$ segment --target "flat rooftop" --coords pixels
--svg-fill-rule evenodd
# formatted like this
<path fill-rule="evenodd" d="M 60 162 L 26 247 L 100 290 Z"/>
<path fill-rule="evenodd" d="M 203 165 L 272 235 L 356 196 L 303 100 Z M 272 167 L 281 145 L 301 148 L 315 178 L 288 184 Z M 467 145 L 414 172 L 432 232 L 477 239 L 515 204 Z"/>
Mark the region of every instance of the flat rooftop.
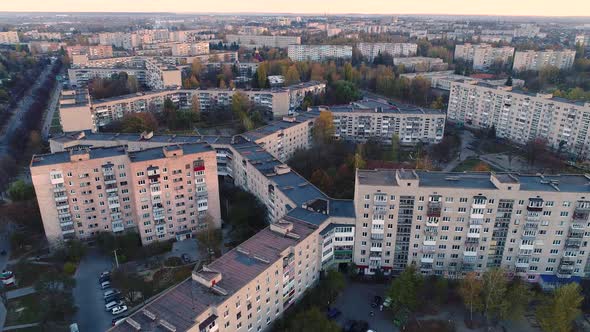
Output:
<path fill-rule="evenodd" d="M 585 193 L 590 192 L 590 175 L 573 174 L 553 175 L 542 175 L 511 173 L 506 172 L 502 173 L 480 172 L 436 172 L 415 170 L 420 187 L 458 188 L 473 189 L 494 190 L 498 189 L 490 179 L 493 174 L 499 182 L 509 184 L 520 184 L 520 191 L 574 192 Z M 357 180 L 361 185 L 388 186 L 396 186 L 395 174 L 397 170 L 359 170 L 357 173 Z"/>
<path fill-rule="evenodd" d="M 353 102 L 347 105 L 325 106 L 314 107 L 313 110 L 326 109 L 334 113 L 371 113 L 394 114 L 423 115 L 426 114 L 445 116 L 444 110 L 430 109 L 411 105 L 389 102 L 379 99 L 366 98 L 360 101 Z"/>
<path fill-rule="evenodd" d="M 289 121 L 284 119 L 280 120 L 272 121 L 267 125 L 242 134 L 241 135 L 253 141 L 273 134 L 300 124 L 306 121 L 310 120 L 314 120 L 319 116 L 320 112 L 317 110 L 311 110 L 313 111 L 299 113 L 299 114 L 293 117 L 293 121 Z"/>
<path fill-rule="evenodd" d="M 107 158 L 117 156 L 125 155 L 126 153 L 124 147 L 120 146 L 115 146 L 113 147 L 99 148 L 89 149 L 73 152 L 67 151 L 47 154 L 37 155 L 33 155 L 31 162 L 30 167 L 35 167 L 53 165 L 62 164 L 71 162 L 71 154 L 83 154 L 88 153 L 90 160 L 96 159 Z"/>

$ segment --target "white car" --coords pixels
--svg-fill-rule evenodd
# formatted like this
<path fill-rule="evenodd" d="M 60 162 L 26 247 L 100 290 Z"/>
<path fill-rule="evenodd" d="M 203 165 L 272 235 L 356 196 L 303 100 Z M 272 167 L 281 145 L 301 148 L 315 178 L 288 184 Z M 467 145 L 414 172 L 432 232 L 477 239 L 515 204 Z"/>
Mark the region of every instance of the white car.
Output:
<path fill-rule="evenodd" d="M 117 315 L 124 312 L 128 309 L 126 305 L 120 305 L 122 306 L 117 306 L 111 309 L 111 313 L 114 315 Z"/>
<path fill-rule="evenodd" d="M 111 287 L 111 283 L 108 281 L 106 281 L 101 284 L 101 289 L 103 290 Z"/>
<path fill-rule="evenodd" d="M 124 305 L 124 302 L 121 300 L 117 301 L 112 301 L 106 304 L 105 305 L 105 309 L 106 311 L 110 311 L 115 307 Z"/>

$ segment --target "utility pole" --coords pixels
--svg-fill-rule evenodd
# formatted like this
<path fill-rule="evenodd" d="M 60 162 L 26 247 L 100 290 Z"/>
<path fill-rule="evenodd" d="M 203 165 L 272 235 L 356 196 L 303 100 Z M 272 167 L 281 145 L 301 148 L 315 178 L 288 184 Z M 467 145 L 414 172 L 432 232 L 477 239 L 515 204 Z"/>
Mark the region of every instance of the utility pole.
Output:
<path fill-rule="evenodd" d="M 117 250 L 119 249 L 115 249 L 113 252 L 114 254 L 116 266 L 117 270 L 119 267 L 118 259 L 117 254 Z"/>

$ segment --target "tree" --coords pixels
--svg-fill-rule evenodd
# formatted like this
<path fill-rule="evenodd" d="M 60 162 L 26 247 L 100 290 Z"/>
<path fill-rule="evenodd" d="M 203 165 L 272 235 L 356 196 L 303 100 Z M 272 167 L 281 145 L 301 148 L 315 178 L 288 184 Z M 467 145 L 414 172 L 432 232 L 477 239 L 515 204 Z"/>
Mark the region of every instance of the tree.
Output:
<path fill-rule="evenodd" d="M 537 319 L 542 330 L 546 332 L 568 332 L 572 330 L 572 323 L 581 313 L 580 307 L 583 300 L 581 293 L 581 289 L 579 285 L 575 283 L 570 283 L 556 289 L 552 296 L 546 297 L 538 308 L 536 313 Z"/>
<path fill-rule="evenodd" d="M 33 199 L 35 196 L 35 194 L 33 186 L 24 182 L 24 181 L 20 179 L 10 184 L 8 191 L 8 195 L 12 201 L 27 201 Z"/>
<path fill-rule="evenodd" d="M 481 296 L 483 288 L 483 284 L 481 280 L 477 276 L 475 272 L 470 272 L 460 282 L 458 291 L 466 307 L 468 307 L 470 314 L 470 320 L 473 321 L 473 314 L 474 310 L 478 310 L 482 308 L 482 300 Z"/>
<path fill-rule="evenodd" d="M 391 140 L 391 160 L 395 162 L 399 162 L 400 158 L 400 140 L 398 135 L 397 134 L 393 134 Z"/>
<path fill-rule="evenodd" d="M 203 249 L 212 250 L 217 254 L 221 253 L 221 248 L 223 240 L 221 230 L 215 228 L 213 217 L 207 213 L 202 219 L 199 223 L 203 225 L 203 229 L 197 233 L 197 238 Z"/>
<path fill-rule="evenodd" d="M 532 293 L 527 284 L 519 278 L 516 278 L 509 284 L 506 296 L 505 296 L 508 301 L 508 308 L 506 318 L 517 320 L 524 318 L 525 313 L 531 298 L 532 297 Z"/>
<path fill-rule="evenodd" d="M 261 63 L 258 67 L 256 72 L 257 86 L 259 88 L 267 88 L 267 75 L 268 77 L 266 63 Z"/>
<path fill-rule="evenodd" d="M 341 329 L 336 322 L 329 320 L 323 312 L 318 308 L 314 306 L 295 315 L 287 324 L 285 332 L 304 332 L 311 331 L 334 332 L 340 332 Z"/>
<path fill-rule="evenodd" d="M 328 111 L 322 111 L 316 119 L 314 124 L 313 131 L 314 139 L 315 143 L 324 144 L 330 142 L 333 138 L 335 131 L 333 120 L 333 116 L 332 112 Z"/>
<path fill-rule="evenodd" d="M 511 86 L 509 87 L 513 86 L 513 83 L 512 76 L 509 76 L 506 81 L 505 84 L 505 86 Z"/>
<path fill-rule="evenodd" d="M 153 132 L 158 129 L 158 121 L 152 113 L 142 112 L 144 113 L 129 113 L 124 115 L 120 122 L 120 127 L 121 132 L 130 133 Z"/>
<path fill-rule="evenodd" d="M 506 317 L 507 311 L 509 307 L 508 303 L 509 299 L 506 298 L 507 290 L 507 279 L 505 273 L 505 271 L 499 268 L 492 268 L 485 271 L 482 278 L 483 284 L 482 298 L 483 308 L 483 312 L 487 319 L 488 323 L 495 319 L 499 319 Z"/>
<path fill-rule="evenodd" d="M 325 292 L 326 300 L 330 303 L 334 302 L 338 296 L 346 286 L 346 282 L 343 274 L 338 271 L 334 269 L 331 269 L 326 272 L 325 281 L 321 284 L 326 286 L 320 289 Z"/>
<path fill-rule="evenodd" d="M 129 272 L 122 269 L 120 269 L 111 274 L 111 282 L 114 287 L 121 291 L 122 296 L 129 302 L 134 302 L 140 299 L 146 299 L 146 290 L 149 286 L 145 279 L 138 274 Z"/>
<path fill-rule="evenodd" d="M 344 79 L 349 82 L 352 82 L 354 77 L 353 73 L 354 69 L 351 63 L 347 62 L 344 66 Z"/>
<path fill-rule="evenodd" d="M 396 278 L 393 280 L 387 295 L 392 299 L 391 308 L 396 312 L 402 310 L 407 310 L 411 312 L 415 311 L 419 306 L 418 293 L 423 281 L 422 277 L 416 273 L 416 270 L 414 266 L 409 266 Z"/>
<path fill-rule="evenodd" d="M 361 94 L 356 85 L 351 82 L 339 80 L 328 86 L 327 98 L 329 103 L 336 104 L 347 104 L 353 101 L 355 101 L 361 98 Z"/>
<path fill-rule="evenodd" d="M 41 321 L 44 325 L 49 322 L 66 321 L 74 315 L 77 310 L 74 304 L 74 300 L 72 294 L 72 290 L 75 286 L 76 282 L 72 277 L 55 270 L 50 270 L 40 275 L 34 286 L 35 290 L 39 293 L 39 304 L 42 309 L 43 307 Z"/>
<path fill-rule="evenodd" d="M 201 62 L 199 58 L 194 58 L 191 65 L 191 75 L 198 79 L 203 67 Z"/>
<path fill-rule="evenodd" d="M 300 75 L 295 64 L 294 64 L 289 67 L 285 76 L 285 85 L 287 86 L 295 84 L 300 82 Z"/>

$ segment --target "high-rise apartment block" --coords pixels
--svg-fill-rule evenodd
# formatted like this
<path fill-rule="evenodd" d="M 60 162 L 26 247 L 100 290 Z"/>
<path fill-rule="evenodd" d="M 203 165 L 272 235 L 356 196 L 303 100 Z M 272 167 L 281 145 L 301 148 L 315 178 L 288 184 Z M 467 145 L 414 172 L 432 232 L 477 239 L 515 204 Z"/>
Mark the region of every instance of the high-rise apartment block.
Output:
<path fill-rule="evenodd" d="M 589 177 L 582 175 L 561 175 L 554 176 L 482 173 L 452 173 L 403 170 L 357 170 L 355 193 L 356 228 L 354 262 L 368 273 L 379 269 L 401 271 L 410 264 L 417 266 L 422 273 L 456 277 L 470 271 L 480 272 L 492 267 L 502 267 L 512 274 L 530 281 L 538 281 L 545 275 L 567 278 L 584 276 L 588 258 L 588 218 L 590 214 Z"/>
<path fill-rule="evenodd" d="M 215 150 L 205 143 L 190 143 L 179 145 L 170 145 L 131 152 L 120 146 L 88 149 L 79 149 L 34 156 L 30 166 L 31 174 L 47 238 L 53 244 L 64 239 L 93 237 L 100 232 L 118 233 L 131 228 L 139 232 L 143 245 L 160 240 L 176 239 L 181 240 L 202 229 L 220 226 L 220 214 L 216 154 Z"/>
<path fill-rule="evenodd" d="M 301 37 L 297 36 L 263 35 L 239 35 L 230 34 L 226 35 L 227 44 L 236 44 L 248 48 L 262 48 L 266 47 L 273 48 L 286 48 L 290 45 L 295 44 L 301 44 Z"/>
<path fill-rule="evenodd" d="M 66 52 L 71 60 L 74 56 L 83 55 L 87 55 L 87 59 L 95 59 L 108 58 L 113 57 L 113 52 L 112 45 L 95 45 L 91 46 L 80 45 L 70 46 L 66 47 Z"/>
<path fill-rule="evenodd" d="M 379 54 L 388 54 L 394 57 L 406 57 L 415 56 L 417 53 L 417 44 L 413 43 L 359 43 L 357 46 L 362 55 L 368 59 L 371 63 Z"/>
<path fill-rule="evenodd" d="M 205 41 L 206 42 L 186 43 L 175 43 L 171 45 L 171 50 L 172 56 L 185 56 L 205 54 L 209 54 L 209 43 Z"/>
<path fill-rule="evenodd" d="M 352 46 L 340 45 L 288 45 L 288 56 L 293 61 L 322 61 L 332 59 L 348 59 L 352 58 Z"/>
<path fill-rule="evenodd" d="M 590 143 L 589 129 L 590 125 L 590 103 L 577 102 L 554 97 L 550 94 L 535 94 L 513 90 L 509 87 L 491 86 L 484 83 L 460 82 L 452 82 L 447 113 L 448 121 L 462 124 L 476 128 L 495 128 L 497 136 L 508 139 L 518 144 L 523 144 L 537 138 L 544 139 L 551 148 L 569 152 L 573 155 L 584 159 L 588 158 Z"/>
<path fill-rule="evenodd" d="M 493 63 L 500 62 L 507 64 L 514 55 L 514 47 L 493 47 L 488 44 L 472 44 L 467 43 L 455 46 L 454 59 L 462 59 L 472 64 L 474 69 L 483 70 L 488 69 Z"/>
<path fill-rule="evenodd" d="M 428 143 L 439 143 L 443 138 L 446 115 L 440 110 L 422 108 L 406 105 L 395 105 L 382 101 L 365 99 L 348 105 L 340 106 L 320 106 L 313 109 L 332 113 L 336 138 L 339 139 L 363 143 L 371 139 L 376 139 L 385 144 L 391 144 L 392 135 L 397 135 L 401 144 L 415 144 L 419 142 Z"/>
<path fill-rule="evenodd" d="M 0 32 L 0 45 L 16 44 L 20 42 L 19 36 L 17 31 L 6 31 L 4 32 Z"/>
<path fill-rule="evenodd" d="M 574 63 L 576 51 L 574 50 L 569 50 L 555 51 L 553 50 L 537 51 L 528 50 L 530 51 L 516 51 L 513 64 L 513 70 L 516 72 L 532 70 L 530 71 L 538 71 L 548 66 L 553 66 L 563 70 L 571 68 Z"/>

